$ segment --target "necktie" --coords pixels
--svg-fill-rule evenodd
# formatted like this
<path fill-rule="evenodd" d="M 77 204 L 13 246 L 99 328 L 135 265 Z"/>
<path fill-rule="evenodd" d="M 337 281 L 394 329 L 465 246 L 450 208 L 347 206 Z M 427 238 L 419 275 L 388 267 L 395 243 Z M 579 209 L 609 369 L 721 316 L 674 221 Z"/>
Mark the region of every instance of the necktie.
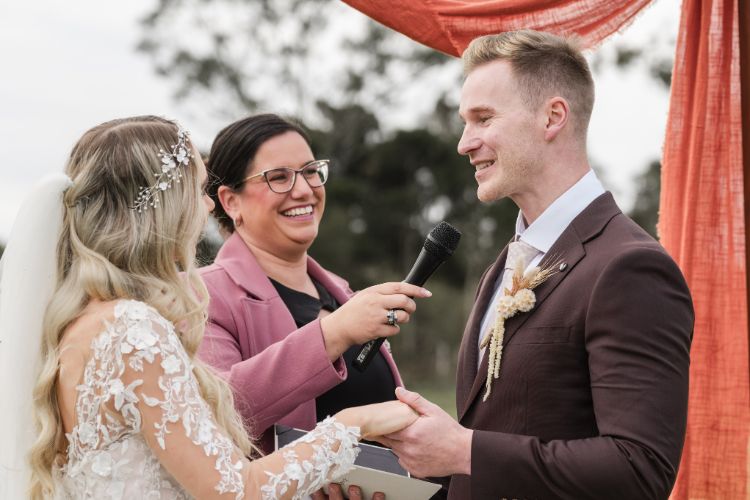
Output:
<path fill-rule="evenodd" d="M 526 270 L 530 262 L 539 252 L 537 249 L 523 241 L 519 240 L 510 243 L 504 269 L 504 273 L 501 282 L 501 293 L 504 294 L 504 290 L 512 288 L 512 278 L 516 269 Z"/>
<path fill-rule="evenodd" d="M 495 296 L 495 300 L 488 306 L 491 308 L 485 329 L 480 332 L 478 347 L 486 336 L 487 336 L 494 325 L 497 314 L 495 302 L 506 293 L 503 290 L 512 288 L 512 279 L 514 272 L 517 267 L 525 271 L 531 261 L 539 252 L 536 248 L 520 240 L 509 243 L 509 246 L 504 271 L 501 282 L 499 292 Z M 478 358 L 478 363 L 481 363 L 485 349 L 480 349 L 480 354 Z"/>

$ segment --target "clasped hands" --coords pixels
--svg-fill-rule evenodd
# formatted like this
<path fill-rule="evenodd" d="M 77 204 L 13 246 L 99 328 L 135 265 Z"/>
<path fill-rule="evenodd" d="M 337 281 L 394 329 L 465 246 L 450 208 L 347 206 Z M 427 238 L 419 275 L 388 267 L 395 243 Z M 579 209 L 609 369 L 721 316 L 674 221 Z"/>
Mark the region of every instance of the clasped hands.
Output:
<path fill-rule="evenodd" d="M 390 448 L 399 457 L 399 464 L 416 477 L 438 477 L 456 474 L 471 474 L 471 444 L 473 431 L 462 426 L 441 408 L 415 392 L 400 387 L 396 389 L 396 397 L 420 415 L 415 421 L 402 430 L 374 438 L 373 439 Z"/>
<path fill-rule="evenodd" d="M 388 411 L 369 411 L 367 424 L 363 426 L 363 438 L 379 442 L 388 447 L 398 456 L 400 465 L 416 477 L 437 477 L 455 474 L 471 474 L 471 449 L 472 431 L 462 426 L 443 410 L 417 393 L 398 387 L 395 392 L 400 403 L 395 401 L 376 405 L 370 405 L 370 409 L 377 406 Z M 341 486 L 333 484 L 329 488 L 329 497 L 320 491 L 313 495 L 313 500 L 339 500 L 345 498 Z M 352 500 L 362 500 L 362 493 L 358 487 L 352 485 L 347 488 L 348 497 Z M 371 500 L 381 500 L 385 498 L 381 493 L 375 493 Z M 358 407 L 364 409 L 369 407 Z"/>

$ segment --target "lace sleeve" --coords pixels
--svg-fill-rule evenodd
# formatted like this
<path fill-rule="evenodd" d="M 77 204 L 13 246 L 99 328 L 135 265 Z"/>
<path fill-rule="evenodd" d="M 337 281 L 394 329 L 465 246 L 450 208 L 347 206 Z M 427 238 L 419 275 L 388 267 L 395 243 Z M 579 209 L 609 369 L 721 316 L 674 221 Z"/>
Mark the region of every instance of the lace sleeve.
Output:
<path fill-rule="evenodd" d="M 195 498 L 241 498 L 286 499 L 301 499 L 330 482 L 338 480 L 351 469 L 358 450 L 359 428 L 346 426 L 330 417 L 319 424 L 313 431 L 275 453 L 251 462 L 242 456 L 228 437 L 220 431 L 192 373 L 190 361 L 171 323 L 145 304 L 124 300 L 115 308 L 116 324 L 110 329 L 112 336 L 103 337 L 108 344 L 104 350 L 110 351 L 122 375 L 111 379 L 108 390 L 112 397 L 114 409 L 135 429 L 139 429 L 148 445 L 166 470 Z"/>
<path fill-rule="evenodd" d="M 121 353 L 122 377 L 111 382 L 110 392 L 114 397 L 114 408 L 127 420 L 138 423 L 145 440 L 165 469 L 193 496 L 199 498 L 225 498 L 224 494 L 233 494 L 234 498 L 241 499 L 244 495 L 244 469 L 247 463 L 227 436 L 220 432 L 209 407 L 201 395 L 197 381 L 192 372 L 191 363 L 171 323 L 145 304 L 129 301 L 119 303 L 115 312 L 117 329 L 115 352 Z"/>
<path fill-rule="evenodd" d="M 263 467 L 265 478 L 260 487 L 263 500 L 269 500 L 282 498 L 295 500 L 303 498 L 330 482 L 336 482 L 351 470 L 359 450 L 357 446 L 360 433 L 358 427 L 347 427 L 333 418 L 329 417 L 317 425 L 314 430 L 273 454 L 252 464 Z M 276 473 L 272 470 L 281 470 Z"/>

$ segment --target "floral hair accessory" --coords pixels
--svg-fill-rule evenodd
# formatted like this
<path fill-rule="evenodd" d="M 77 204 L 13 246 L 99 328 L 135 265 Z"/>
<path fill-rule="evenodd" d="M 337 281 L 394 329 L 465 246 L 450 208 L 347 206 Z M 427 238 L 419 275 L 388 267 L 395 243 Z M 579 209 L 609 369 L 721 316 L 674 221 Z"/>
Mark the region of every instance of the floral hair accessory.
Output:
<path fill-rule="evenodd" d="M 161 148 L 158 154 L 161 159 L 161 171 L 153 173 L 156 179 L 154 184 L 149 187 L 139 187 L 139 192 L 132 209 L 142 212 L 147 210 L 151 207 L 158 208 L 160 204 L 160 199 L 157 195 L 161 192 L 171 188 L 175 183 L 179 183 L 182 176 L 181 166 L 188 166 L 190 160 L 193 156 L 190 146 L 190 141 L 188 132 L 180 127 L 178 130 L 178 139 L 177 143 L 171 146 L 171 151 L 165 151 Z"/>
<path fill-rule="evenodd" d="M 520 258 L 514 269 L 511 288 L 504 290 L 504 294 L 498 299 L 496 320 L 494 325 L 481 342 L 480 349 L 489 346 L 488 371 L 483 401 L 487 400 L 491 392 L 492 380 L 499 378 L 500 365 L 502 356 L 505 327 L 505 321 L 520 312 L 528 312 L 536 305 L 536 295 L 531 291 L 557 272 L 558 262 L 543 268 L 535 267 L 524 273 L 524 261 Z"/>

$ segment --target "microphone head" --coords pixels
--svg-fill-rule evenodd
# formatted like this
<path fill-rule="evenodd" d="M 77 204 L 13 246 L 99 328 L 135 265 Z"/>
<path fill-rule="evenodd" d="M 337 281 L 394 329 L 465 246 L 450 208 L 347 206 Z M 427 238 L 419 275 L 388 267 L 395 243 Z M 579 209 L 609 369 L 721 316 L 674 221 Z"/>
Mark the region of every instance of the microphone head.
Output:
<path fill-rule="evenodd" d="M 425 240 L 424 249 L 429 252 L 434 254 L 441 255 L 446 257 L 452 255 L 457 247 L 461 237 L 461 232 L 445 221 L 441 221 L 436 227 L 432 229 Z"/>

